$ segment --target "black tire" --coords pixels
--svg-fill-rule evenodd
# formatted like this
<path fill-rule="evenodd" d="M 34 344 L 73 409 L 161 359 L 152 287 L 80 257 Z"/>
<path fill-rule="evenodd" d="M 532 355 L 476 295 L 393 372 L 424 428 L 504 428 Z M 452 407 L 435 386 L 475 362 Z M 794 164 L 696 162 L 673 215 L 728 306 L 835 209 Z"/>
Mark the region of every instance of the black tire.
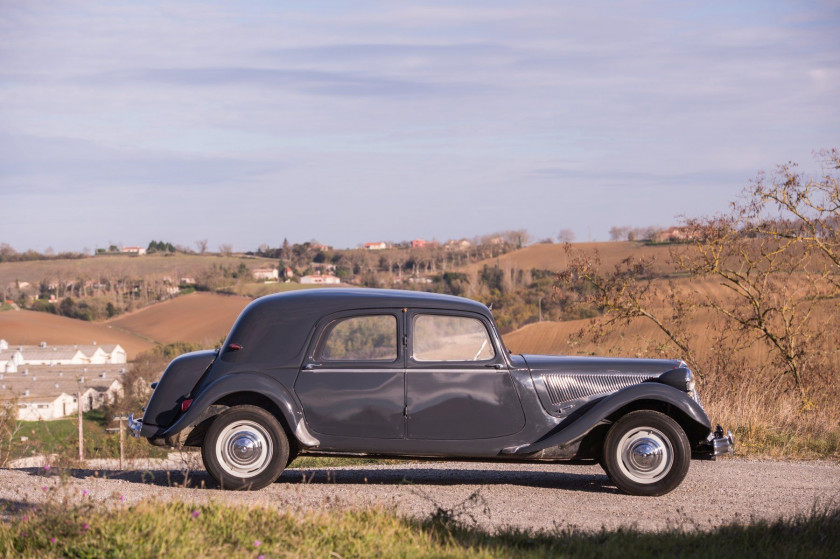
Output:
<path fill-rule="evenodd" d="M 621 490 L 631 495 L 646 496 L 659 496 L 670 492 L 682 482 L 688 472 L 691 456 L 690 444 L 683 430 L 677 422 L 668 416 L 659 412 L 643 410 L 629 413 L 621 418 L 612 426 L 605 439 L 601 463 L 610 479 Z"/>
<path fill-rule="evenodd" d="M 289 442 L 283 428 L 272 414 L 257 406 L 243 405 L 230 408 L 217 416 L 207 431 L 202 444 L 202 459 L 209 474 L 218 482 L 222 489 L 235 490 L 257 490 L 268 486 L 278 478 L 285 468 L 289 454 Z"/>

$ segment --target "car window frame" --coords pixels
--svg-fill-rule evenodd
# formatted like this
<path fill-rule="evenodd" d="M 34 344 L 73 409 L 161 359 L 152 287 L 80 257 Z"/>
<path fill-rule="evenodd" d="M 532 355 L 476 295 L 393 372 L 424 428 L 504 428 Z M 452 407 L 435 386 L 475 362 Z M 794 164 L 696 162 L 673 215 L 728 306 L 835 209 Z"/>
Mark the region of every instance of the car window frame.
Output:
<path fill-rule="evenodd" d="M 406 325 L 407 343 L 405 349 L 407 368 L 433 368 L 438 369 L 455 368 L 462 369 L 470 367 L 492 370 L 493 367 L 508 367 L 504 354 L 503 346 L 498 338 L 496 330 L 487 318 L 482 314 L 465 311 L 441 309 L 414 308 L 409 310 L 406 317 Z M 471 360 L 451 361 L 431 361 L 414 359 L 414 330 L 415 318 L 421 315 L 435 315 L 470 318 L 478 320 L 484 327 L 494 351 L 494 356 L 489 359 L 475 361 Z"/>
<path fill-rule="evenodd" d="M 303 367 L 336 368 L 367 368 L 365 369 L 403 367 L 405 356 L 403 308 L 397 309 L 362 309 L 333 313 L 322 318 L 317 325 Z M 338 321 L 367 316 L 392 316 L 396 322 L 396 335 L 395 340 L 397 353 L 395 360 L 363 360 L 359 359 L 327 360 L 321 358 L 320 353 L 327 340 L 328 331 L 332 331 L 331 326 Z"/>

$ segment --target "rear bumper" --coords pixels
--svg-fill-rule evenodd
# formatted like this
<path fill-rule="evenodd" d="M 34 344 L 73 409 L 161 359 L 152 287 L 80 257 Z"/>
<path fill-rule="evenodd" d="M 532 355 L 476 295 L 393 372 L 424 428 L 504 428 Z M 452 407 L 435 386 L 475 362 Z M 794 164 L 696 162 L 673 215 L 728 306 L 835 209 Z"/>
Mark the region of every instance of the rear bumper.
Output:
<path fill-rule="evenodd" d="M 141 437 L 146 437 L 148 438 L 152 436 L 159 430 L 157 426 L 149 425 L 145 425 L 143 422 L 143 417 L 137 418 L 134 417 L 134 412 L 129 415 L 127 422 L 129 429 L 134 436 L 138 438 Z"/>
<path fill-rule="evenodd" d="M 718 425 L 715 430 L 706 440 L 699 444 L 692 454 L 692 458 L 704 460 L 715 460 L 718 456 L 727 455 L 733 456 L 734 452 L 734 436 L 731 431 L 724 432 L 722 427 Z"/>

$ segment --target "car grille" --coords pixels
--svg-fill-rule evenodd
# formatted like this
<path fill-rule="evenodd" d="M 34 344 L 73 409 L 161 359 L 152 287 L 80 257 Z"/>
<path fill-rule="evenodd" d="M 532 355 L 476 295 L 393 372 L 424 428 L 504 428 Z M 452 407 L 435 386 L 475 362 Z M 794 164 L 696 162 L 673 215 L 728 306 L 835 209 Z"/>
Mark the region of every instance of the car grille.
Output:
<path fill-rule="evenodd" d="M 557 405 L 595 395 L 612 393 L 621 389 L 641 383 L 653 378 L 649 375 L 627 374 L 544 374 L 543 378 L 552 404 Z"/>

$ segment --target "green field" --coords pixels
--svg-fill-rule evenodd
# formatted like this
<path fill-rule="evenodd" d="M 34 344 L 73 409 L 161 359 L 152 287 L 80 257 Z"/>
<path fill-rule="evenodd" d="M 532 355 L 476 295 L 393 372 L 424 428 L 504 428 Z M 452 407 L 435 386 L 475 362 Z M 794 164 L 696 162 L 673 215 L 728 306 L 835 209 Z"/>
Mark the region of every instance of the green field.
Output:
<path fill-rule="evenodd" d="M 11 514 L 0 526 L 0 554 L 4 557 L 108 557 L 134 558 L 157 557 L 183 558 L 210 557 L 614 557 L 623 559 L 661 557 L 695 557 L 704 559 L 722 557 L 837 557 L 840 553 L 840 509 L 822 509 L 793 519 L 725 526 L 706 532 L 672 529 L 663 533 L 645 533 L 630 529 L 606 530 L 588 534 L 568 527 L 548 532 L 505 530 L 493 533 L 460 524 L 443 510 L 423 520 L 404 519 L 383 508 L 341 512 L 279 512 L 272 508 L 148 503 L 114 510 L 101 504 L 83 503 L 70 507 L 58 501 L 36 510 L 22 510 Z"/>

